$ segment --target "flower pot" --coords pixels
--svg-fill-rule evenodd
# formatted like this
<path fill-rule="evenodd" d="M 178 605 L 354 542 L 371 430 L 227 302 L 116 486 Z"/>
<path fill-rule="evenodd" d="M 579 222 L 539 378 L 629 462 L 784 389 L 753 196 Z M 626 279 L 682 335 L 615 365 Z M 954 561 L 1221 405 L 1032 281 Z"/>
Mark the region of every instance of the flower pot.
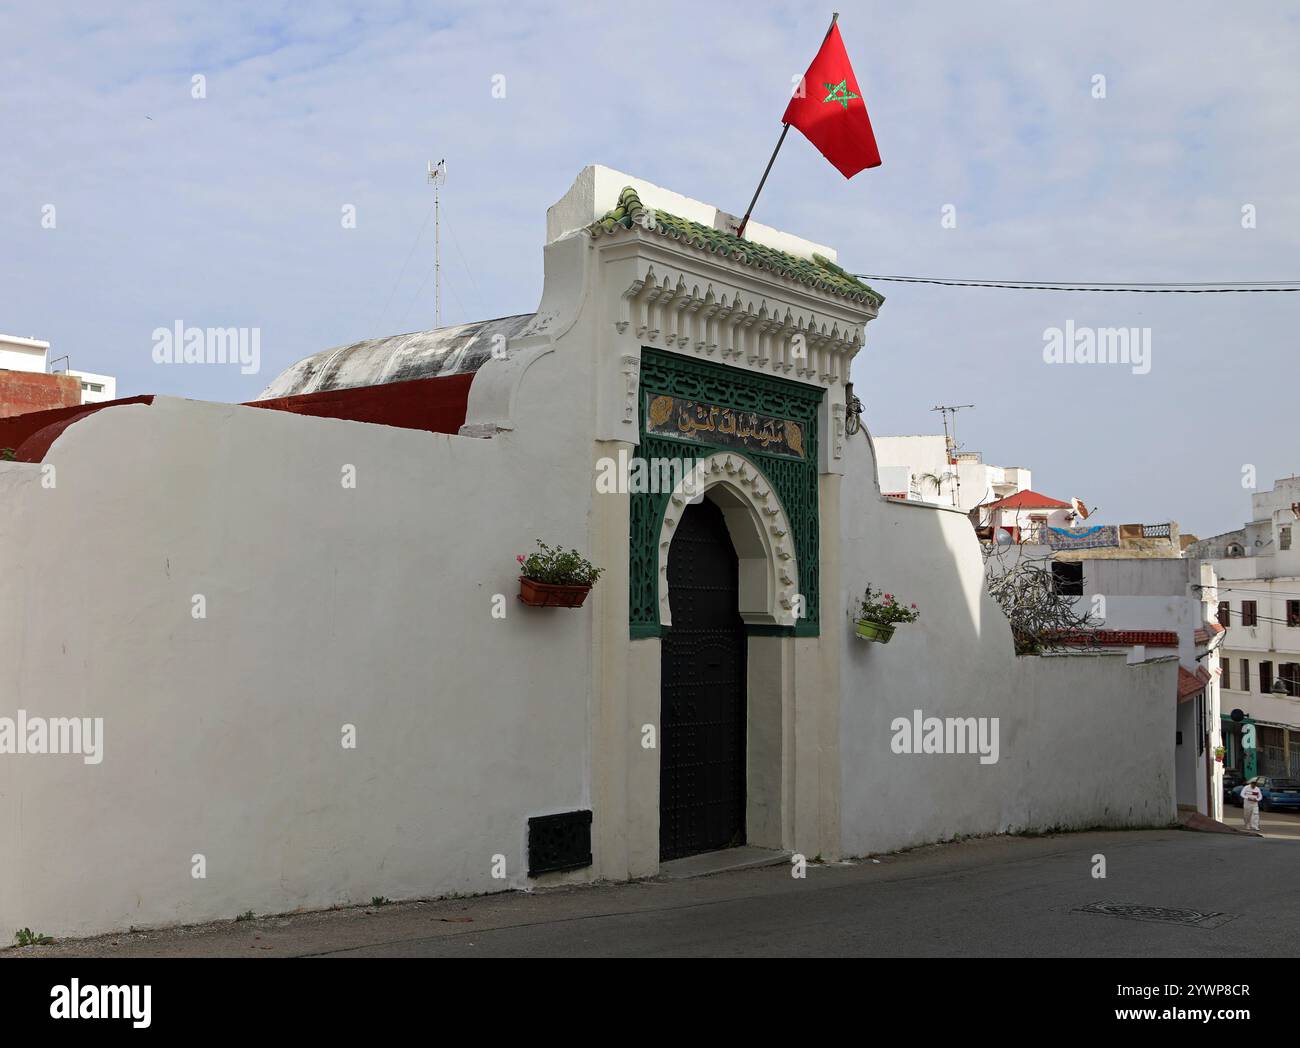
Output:
<path fill-rule="evenodd" d="M 895 632 L 896 626 L 861 619 L 856 621 L 856 634 L 859 638 L 884 644 L 889 642 Z"/>
<path fill-rule="evenodd" d="M 537 607 L 556 607 L 577 608 L 582 606 L 591 589 L 591 585 L 562 585 L 543 583 L 521 575 L 519 600 L 527 605 Z"/>

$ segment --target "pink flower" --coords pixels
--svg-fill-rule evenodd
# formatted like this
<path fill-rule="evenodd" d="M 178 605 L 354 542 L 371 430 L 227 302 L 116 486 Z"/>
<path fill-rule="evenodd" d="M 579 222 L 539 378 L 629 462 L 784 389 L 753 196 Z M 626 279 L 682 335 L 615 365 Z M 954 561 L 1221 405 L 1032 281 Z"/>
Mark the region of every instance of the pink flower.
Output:
<path fill-rule="evenodd" d="M 516 558 L 518 563 L 522 564 L 526 561 L 524 555 L 520 554 Z"/>
<path fill-rule="evenodd" d="M 916 609 L 917 607 L 917 603 L 913 603 L 910 605 L 912 609 Z"/>

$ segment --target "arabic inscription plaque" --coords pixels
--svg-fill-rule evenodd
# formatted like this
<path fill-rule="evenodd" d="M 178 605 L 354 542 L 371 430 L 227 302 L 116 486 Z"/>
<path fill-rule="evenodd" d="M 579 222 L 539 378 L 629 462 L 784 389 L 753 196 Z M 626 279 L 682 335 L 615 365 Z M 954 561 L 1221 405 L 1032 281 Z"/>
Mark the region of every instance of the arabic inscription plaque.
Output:
<path fill-rule="evenodd" d="M 736 449 L 773 454 L 803 460 L 806 453 L 802 423 L 748 411 L 742 411 L 669 395 L 654 395 L 647 398 L 646 434 Z"/>

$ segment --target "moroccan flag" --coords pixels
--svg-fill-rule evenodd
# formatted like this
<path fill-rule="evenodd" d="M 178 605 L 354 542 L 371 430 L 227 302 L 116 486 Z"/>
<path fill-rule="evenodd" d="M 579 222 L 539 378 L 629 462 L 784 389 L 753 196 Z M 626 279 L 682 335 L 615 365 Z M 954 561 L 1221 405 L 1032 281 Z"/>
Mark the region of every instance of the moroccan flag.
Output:
<path fill-rule="evenodd" d="M 869 117 L 837 26 L 833 24 L 804 78 L 801 97 L 793 97 L 785 112 L 782 122 L 796 127 L 847 179 L 864 169 L 880 166 L 881 161 Z"/>

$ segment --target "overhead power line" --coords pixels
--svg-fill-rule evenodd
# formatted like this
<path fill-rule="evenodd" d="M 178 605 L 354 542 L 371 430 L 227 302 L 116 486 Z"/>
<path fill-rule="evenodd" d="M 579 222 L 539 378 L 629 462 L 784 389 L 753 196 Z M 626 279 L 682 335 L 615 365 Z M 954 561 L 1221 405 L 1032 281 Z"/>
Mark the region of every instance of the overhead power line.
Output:
<path fill-rule="evenodd" d="M 1124 283 L 990 280 L 974 278 L 945 278 L 857 273 L 852 275 L 861 280 L 927 284 L 943 286 L 974 287 L 1047 291 L 1065 291 L 1115 293 L 1159 293 L 1182 294 L 1300 292 L 1300 280 L 1278 281 L 1176 282 L 1149 282 L 1137 281 Z"/>

